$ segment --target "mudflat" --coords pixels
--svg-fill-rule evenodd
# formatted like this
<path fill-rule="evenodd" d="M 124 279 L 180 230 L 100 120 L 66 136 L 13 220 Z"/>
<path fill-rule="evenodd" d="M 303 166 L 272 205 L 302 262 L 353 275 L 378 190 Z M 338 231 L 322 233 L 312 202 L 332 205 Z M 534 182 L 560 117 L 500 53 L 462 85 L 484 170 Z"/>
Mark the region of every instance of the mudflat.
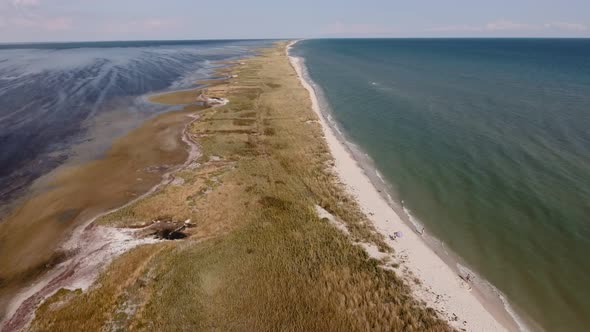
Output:
<path fill-rule="evenodd" d="M 18 206 L 0 222 L 0 295 L 0 317 L 2 317 L 7 301 L 16 291 L 68 257 L 69 253 L 58 249 L 63 242 L 77 226 L 103 212 L 117 207 L 147 191 L 161 180 L 162 175 L 171 167 L 182 163 L 187 157 L 186 147 L 180 138 L 182 129 L 190 121 L 189 110 L 164 113 L 149 120 L 140 127 L 114 142 L 112 148 L 101 158 L 82 165 L 61 167 L 47 177 L 48 189 Z"/>

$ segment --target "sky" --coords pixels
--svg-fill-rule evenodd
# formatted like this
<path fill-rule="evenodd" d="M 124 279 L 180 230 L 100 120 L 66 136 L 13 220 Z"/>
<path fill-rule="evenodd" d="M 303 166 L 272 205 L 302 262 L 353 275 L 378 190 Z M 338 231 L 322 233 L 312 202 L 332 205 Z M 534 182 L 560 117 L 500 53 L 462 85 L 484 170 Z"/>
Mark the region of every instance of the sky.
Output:
<path fill-rule="evenodd" d="M 590 37 L 590 0 L 367 0 L 361 1 L 339 0 L 302 0 L 292 1 L 270 0 L 214 0 L 206 1 L 170 0 L 0 0 L 0 43 L 23 42 L 122 40 L 199 39 L 288 38 L 370 37 Z"/>

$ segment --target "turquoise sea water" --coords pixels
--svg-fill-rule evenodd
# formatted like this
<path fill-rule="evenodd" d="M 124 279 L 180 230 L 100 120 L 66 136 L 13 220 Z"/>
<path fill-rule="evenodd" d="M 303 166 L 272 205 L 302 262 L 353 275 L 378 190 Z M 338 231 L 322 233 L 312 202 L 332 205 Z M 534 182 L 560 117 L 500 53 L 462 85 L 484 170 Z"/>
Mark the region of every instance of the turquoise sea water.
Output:
<path fill-rule="evenodd" d="M 311 79 L 320 86 L 333 117 L 348 138 L 370 156 L 379 171 L 395 190 L 394 194 L 427 229 L 506 295 L 515 306 L 549 331 L 583 331 L 590 328 L 590 39 L 395 39 L 351 40 L 307 40 L 296 44 L 292 53 L 305 59 Z"/>

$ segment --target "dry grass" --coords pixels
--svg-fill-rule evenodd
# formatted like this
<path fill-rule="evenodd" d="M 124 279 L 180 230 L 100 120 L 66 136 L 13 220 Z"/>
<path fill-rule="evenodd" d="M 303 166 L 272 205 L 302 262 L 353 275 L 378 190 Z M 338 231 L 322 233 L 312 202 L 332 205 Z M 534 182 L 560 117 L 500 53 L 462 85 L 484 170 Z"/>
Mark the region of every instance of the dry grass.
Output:
<path fill-rule="evenodd" d="M 100 326 L 115 326 L 121 320 L 130 315 L 117 315 L 122 309 L 136 306 L 141 300 L 141 296 L 147 293 L 139 291 L 150 281 L 145 278 L 150 278 L 153 267 L 149 265 L 151 261 L 165 246 L 144 246 L 131 251 L 122 256 L 112 264 L 107 272 L 103 273 L 92 290 L 85 293 L 61 290 L 38 308 L 36 314 L 39 318 L 30 326 L 29 330 L 34 331 L 98 331 Z M 134 310 L 126 310 L 131 313 Z"/>
<path fill-rule="evenodd" d="M 127 208 L 105 218 L 102 222 L 122 227 L 141 224 L 162 216 L 176 220 L 191 218 L 196 225 L 188 239 L 134 250 L 117 260 L 101 278 L 95 288 L 86 294 L 74 295 L 57 309 L 51 309 L 52 304 L 63 301 L 62 295 L 52 297 L 39 311 L 31 330 L 117 330 L 182 331 L 214 330 L 265 331 L 447 331 L 451 328 L 434 313 L 413 299 L 408 289 L 393 271 L 380 268 L 380 262 L 370 258 L 354 241 L 370 241 L 387 250 L 353 200 L 343 189 L 327 166 L 332 161 L 318 124 L 306 121 L 317 117 L 311 110 L 307 93 L 300 84 L 283 52 L 286 44 L 282 43 L 232 68 L 232 73 L 240 76 L 232 80 L 225 94 L 231 102 L 223 107 L 200 111 L 201 119 L 190 127 L 190 135 L 198 140 L 203 153 L 196 165 L 177 174 L 184 183 L 169 186 Z M 315 214 L 315 204 L 320 205 L 343 221 L 349 230 L 349 237 Z"/>

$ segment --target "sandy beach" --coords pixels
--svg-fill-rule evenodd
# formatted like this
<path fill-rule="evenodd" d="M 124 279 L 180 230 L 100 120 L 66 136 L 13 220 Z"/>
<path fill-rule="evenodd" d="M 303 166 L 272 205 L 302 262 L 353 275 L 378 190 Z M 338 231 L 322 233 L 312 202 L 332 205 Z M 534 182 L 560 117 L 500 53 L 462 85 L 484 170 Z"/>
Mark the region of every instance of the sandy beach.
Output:
<path fill-rule="evenodd" d="M 310 106 L 308 93 L 301 85 L 285 52 L 286 42 L 281 42 L 270 48 L 261 49 L 258 56 L 243 59 L 229 69 L 232 78 L 224 88 L 208 89 L 209 97 L 230 101 L 225 105 L 199 110 L 199 121 L 194 121 L 185 129 L 186 137 L 198 145 L 200 153 L 196 160 L 174 174 L 174 180 L 136 201 L 96 220 L 97 230 L 114 227 L 122 236 L 104 233 L 107 242 L 121 238 L 132 244 L 148 241 L 152 244 L 139 245 L 121 254 L 117 246 L 107 245 L 118 252 L 95 258 L 102 263 L 97 280 L 89 287 L 92 278 L 82 278 L 84 282 L 52 283 L 36 293 L 44 299 L 38 307 L 32 302 L 9 326 L 26 326 L 31 308 L 36 311 L 28 329 L 35 330 L 126 330 L 137 328 L 151 330 L 282 330 L 324 331 L 328 330 L 365 331 L 372 325 L 376 330 L 433 331 L 451 331 L 447 322 L 412 295 L 410 287 L 397 274 L 396 266 L 386 269 L 377 268 L 383 261 L 372 259 L 354 241 L 368 242 L 384 252 L 390 252 L 327 165 L 332 158 L 316 116 Z M 190 225 L 176 241 L 153 241 L 153 230 L 161 226 L 177 228 L 188 221 Z M 341 232 L 319 214 L 320 208 L 345 223 L 348 235 Z M 180 90 L 161 97 L 176 102 L 187 95 Z"/>
<path fill-rule="evenodd" d="M 457 272 L 441 259 L 414 228 L 405 223 L 373 184 L 366 172 L 353 157 L 346 145 L 330 125 L 320 107 L 314 87 L 306 79 L 304 64 L 301 58 L 290 56 L 290 60 L 297 73 L 302 84 L 309 93 L 314 111 L 319 117 L 325 137 L 335 161 L 334 170 L 350 192 L 356 199 L 363 211 L 372 222 L 376 230 L 386 238 L 387 244 L 394 248 L 397 257 L 402 259 L 404 278 L 408 281 L 416 278 L 421 282 L 412 284 L 412 289 L 415 296 L 424 301 L 433 308 L 454 327 L 460 330 L 477 331 L 489 331 L 522 330 L 499 303 L 486 302 L 478 296 L 471 286 L 462 279 Z M 369 248 L 368 253 L 376 258 L 380 258 L 383 254 Z M 403 232 L 403 237 L 394 240 L 389 236 L 397 232 Z"/>

